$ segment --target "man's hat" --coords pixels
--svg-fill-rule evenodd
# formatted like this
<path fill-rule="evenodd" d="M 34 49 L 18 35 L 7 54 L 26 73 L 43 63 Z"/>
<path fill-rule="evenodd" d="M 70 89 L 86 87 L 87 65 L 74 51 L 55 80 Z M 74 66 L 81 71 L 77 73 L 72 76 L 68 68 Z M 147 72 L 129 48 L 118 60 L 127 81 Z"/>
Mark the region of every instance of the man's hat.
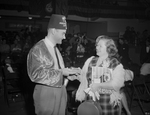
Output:
<path fill-rule="evenodd" d="M 66 30 L 67 29 L 67 25 L 66 18 L 64 15 L 54 14 L 52 14 L 52 15 L 49 22 L 48 26 L 48 30 L 50 28 L 61 29 L 65 29 Z"/>

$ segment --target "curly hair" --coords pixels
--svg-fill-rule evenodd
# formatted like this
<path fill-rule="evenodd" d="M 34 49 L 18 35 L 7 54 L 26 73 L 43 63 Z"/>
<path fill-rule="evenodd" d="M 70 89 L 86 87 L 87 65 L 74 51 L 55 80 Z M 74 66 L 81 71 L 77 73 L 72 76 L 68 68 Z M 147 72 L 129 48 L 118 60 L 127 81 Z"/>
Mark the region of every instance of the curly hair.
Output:
<path fill-rule="evenodd" d="M 106 41 L 106 45 L 105 43 L 107 51 L 109 59 L 110 58 L 119 56 L 118 55 L 118 50 L 114 40 L 110 37 L 105 35 L 100 35 L 102 36 L 98 36 L 96 40 L 96 46 L 100 40 L 105 40 Z"/>

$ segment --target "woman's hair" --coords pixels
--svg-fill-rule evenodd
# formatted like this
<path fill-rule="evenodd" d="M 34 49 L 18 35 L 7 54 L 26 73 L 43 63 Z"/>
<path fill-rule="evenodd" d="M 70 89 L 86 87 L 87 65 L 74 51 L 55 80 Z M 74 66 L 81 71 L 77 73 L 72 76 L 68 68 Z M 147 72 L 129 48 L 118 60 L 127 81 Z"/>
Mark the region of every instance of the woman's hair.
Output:
<path fill-rule="evenodd" d="M 106 44 L 106 47 L 108 55 L 109 58 L 116 57 L 117 59 L 118 51 L 118 50 L 116 46 L 115 42 L 112 38 L 105 35 L 100 35 L 102 36 L 98 36 L 96 40 L 96 46 L 100 40 L 105 40 L 106 42 L 105 46 Z"/>

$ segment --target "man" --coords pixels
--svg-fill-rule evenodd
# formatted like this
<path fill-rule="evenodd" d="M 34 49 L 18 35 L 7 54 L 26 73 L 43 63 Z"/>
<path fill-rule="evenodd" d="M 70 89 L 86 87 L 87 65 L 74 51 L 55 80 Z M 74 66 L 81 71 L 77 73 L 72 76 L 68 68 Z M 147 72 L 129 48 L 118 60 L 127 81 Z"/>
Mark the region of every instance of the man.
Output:
<path fill-rule="evenodd" d="M 118 41 L 118 52 L 120 56 L 121 62 L 126 69 L 127 67 L 128 69 L 130 60 L 129 55 L 129 47 L 127 43 L 126 43 L 124 38 L 119 38 Z"/>
<path fill-rule="evenodd" d="M 143 42 L 146 42 L 142 44 L 141 49 L 140 56 L 140 60 L 141 64 L 144 64 L 146 61 L 147 63 L 147 61 L 150 57 L 150 38 L 149 38 L 145 41 Z"/>
<path fill-rule="evenodd" d="M 30 51 L 27 58 L 27 68 L 28 74 L 31 80 L 32 81 L 36 83 L 34 90 L 33 96 L 35 109 L 35 113 L 38 115 L 65 115 L 66 105 L 67 99 L 67 95 L 65 86 L 63 84 L 63 76 L 65 76 L 71 79 L 70 75 L 72 75 L 79 74 L 80 70 L 81 69 L 72 69 L 66 68 L 65 69 L 63 59 L 57 47 L 55 51 L 55 48 L 56 44 L 61 44 L 63 39 L 65 39 L 66 29 L 67 31 L 67 25 L 65 16 L 61 15 L 53 14 L 49 22 L 47 30 L 48 32 L 47 36 L 43 39 L 38 42 Z"/>

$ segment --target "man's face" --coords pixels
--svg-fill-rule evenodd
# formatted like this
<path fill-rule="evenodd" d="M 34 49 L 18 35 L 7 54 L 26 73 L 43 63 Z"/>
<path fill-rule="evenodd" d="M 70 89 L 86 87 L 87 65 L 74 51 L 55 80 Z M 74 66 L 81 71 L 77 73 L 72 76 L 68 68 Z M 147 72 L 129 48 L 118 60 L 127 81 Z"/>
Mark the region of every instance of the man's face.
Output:
<path fill-rule="evenodd" d="M 66 30 L 62 29 L 55 29 L 55 36 L 54 34 L 56 44 L 62 44 L 62 40 L 66 38 L 65 33 L 66 35 Z"/>

